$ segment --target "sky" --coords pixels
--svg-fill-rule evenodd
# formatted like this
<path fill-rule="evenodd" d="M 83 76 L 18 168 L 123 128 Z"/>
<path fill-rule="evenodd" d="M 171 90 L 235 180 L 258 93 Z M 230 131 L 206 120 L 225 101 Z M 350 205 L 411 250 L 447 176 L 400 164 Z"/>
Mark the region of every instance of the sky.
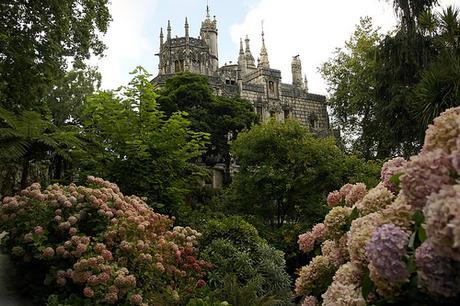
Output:
<path fill-rule="evenodd" d="M 344 42 L 350 38 L 361 16 L 369 16 L 373 18 L 375 26 L 380 27 L 383 34 L 394 28 L 396 21 L 391 3 L 383 0 L 214 0 L 111 0 L 110 8 L 113 20 L 103 40 L 107 46 L 105 57 L 91 60 L 91 65 L 97 65 L 102 75 L 102 89 L 113 89 L 126 84 L 131 78 L 130 72 L 137 66 L 142 66 L 155 77 L 158 71 L 158 60 L 159 38 L 160 28 L 166 29 L 167 21 L 171 20 L 172 36 L 184 37 L 184 23 L 187 16 L 190 27 L 190 36 L 198 37 L 201 21 L 205 18 L 207 1 L 209 4 L 211 17 L 215 15 L 218 23 L 219 65 L 237 61 L 240 38 L 249 35 L 252 54 L 257 58 L 260 52 L 261 40 L 261 24 L 263 19 L 266 45 L 270 62 L 270 67 L 281 70 L 283 82 L 291 83 L 291 61 L 293 56 L 301 55 L 303 73 L 307 76 L 310 93 L 327 94 L 327 86 L 317 69 L 332 56 L 335 49 L 344 46 Z M 458 4 L 460 0 L 441 0 L 440 5 Z"/>

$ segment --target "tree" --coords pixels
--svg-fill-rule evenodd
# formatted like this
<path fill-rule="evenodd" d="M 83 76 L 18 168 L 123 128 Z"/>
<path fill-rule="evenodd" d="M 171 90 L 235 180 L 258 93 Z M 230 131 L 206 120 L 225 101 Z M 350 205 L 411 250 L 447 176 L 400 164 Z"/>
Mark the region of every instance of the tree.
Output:
<path fill-rule="evenodd" d="M 105 47 L 100 39 L 99 33 L 105 33 L 110 19 L 107 0 L 92 0 L 78 1 L 74 0 L 50 1 L 5 0 L 0 2 L 0 106 L 13 111 L 32 110 L 43 111 L 44 98 L 54 86 L 54 82 L 60 79 L 65 73 L 68 62 L 72 62 L 75 68 L 83 68 L 85 59 L 89 58 L 91 54 L 101 55 Z"/>
<path fill-rule="evenodd" d="M 231 160 L 230 151 L 228 141 L 237 138 L 238 133 L 252 126 L 256 122 L 257 117 L 251 104 L 247 101 L 237 97 L 224 97 L 214 95 L 208 84 L 208 80 L 206 77 L 187 73 L 183 73 L 168 79 L 159 92 L 158 102 L 160 107 L 168 116 L 178 111 L 182 111 L 187 112 L 191 125 L 192 130 L 210 133 L 210 142 L 203 160 L 209 165 L 213 165 L 217 162 L 223 162 L 226 167 L 225 183 L 230 182 L 230 176 L 229 172 Z"/>
<path fill-rule="evenodd" d="M 377 132 L 375 123 L 376 87 L 376 76 L 377 70 L 376 53 L 381 37 L 378 33 L 378 29 L 374 28 L 371 17 L 362 18 L 352 37 L 345 44 L 345 49 L 338 49 L 334 52 L 334 56 L 327 62 L 323 64 L 320 70 L 328 85 L 328 90 L 331 95 L 328 102 L 332 110 L 333 119 L 344 136 L 346 148 L 361 155 L 367 159 L 372 158 L 376 153 L 375 137 Z"/>
<path fill-rule="evenodd" d="M 333 138 L 317 139 L 296 121 L 288 121 L 284 123 L 272 121 L 266 124 L 256 126 L 246 132 L 240 133 L 239 137 L 232 143 L 232 151 L 238 159 L 240 167 L 231 186 L 227 200 L 232 211 L 260 218 L 274 230 L 278 229 L 287 223 L 314 222 L 323 216 L 325 199 L 328 193 L 341 185 L 347 175 L 344 163 L 356 169 L 352 162 L 348 163 L 346 155 L 336 146 Z"/>
<path fill-rule="evenodd" d="M 458 81 L 460 78 L 460 11 L 452 7 L 448 7 L 440 13 L 434 15 L 429 13 L 424 16 L 424 22 L 423 27 L 429 36 L 433 37 L 438 50 L 438 55 L 434 60 L 422 74 L 421 79 L 415 90 L 414 113 L 420 122 L 421 127 L 426 128 L 443 110 L 453 107 L 458 106 L 460 102 L 460 84 Z"/>
<path fill-rule="evenodd" d="M 11 178 L 11 186 L 7 188 L 11 193 L 16 187 L 15 177 L 21 177 L 23 188 L 29 179 L 30 169 L 40 168 L 41 176 L 45 177 L 45 183 L 49 183 L 49 179 L 63 180 L 69 167 L 69 160 L 79 146 L 78 129 L 71 121 L 78 117 L 80 106 L 87 95 L 93 92 L 98 87 L 95 81 L 98 77 L 94 69 L 87 69 L 84 61 L 92 55 L 101 55 L 105 48 L 99 35 L 105 33 L 110 19 L 107 0 L 92 0 L 78 1 L 74 0 L 50 1 L 5 0 L 0 2 L 0 106 L 2 110 L 2 117 L 0 121 L 0 145 L 5 153 L 6 145 L 11 145 L 6 149 L 13 154 L 6 159 L 0 160 L 0 170 Z M 69 66 L 74 69 L 68 72 Z"/>
<path fill-rule="evenodd" d="M 190 124 L 184 117 L 182 113 L 175 113 L 167 117 L 159 110 L 156 101 L 157 96 L 148 80 L 149 76 L 142 68 L 136 68 L 136 75 L 127 87 L 122 87 L 114 92 L 101 92 L 88 99 L 83 111 L 84 135 L 89 143 L 88 150 L 91 155 L 81 159 L 80 168 L 87 172 L 111 179 L 118 184 L 123 192 L 148 197 L 149 204 L 160 208 L 163 213 L 178 215 L 184 207 L 184 197 L 192 188 L 203 180 L 204 173 L 202 169 L 190 161 L 204 153 L 207 138 L 207 134 L 193 131 L 189 128 Z"/>

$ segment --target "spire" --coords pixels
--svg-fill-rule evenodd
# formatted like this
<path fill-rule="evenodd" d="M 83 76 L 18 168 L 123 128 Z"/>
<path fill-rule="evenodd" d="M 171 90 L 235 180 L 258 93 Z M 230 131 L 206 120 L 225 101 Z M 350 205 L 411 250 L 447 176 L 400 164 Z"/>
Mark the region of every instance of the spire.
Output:
<path fill-rule="evenodd" d="M 170 20 L 168 20 L 167 33 L 167 40 L 170 40 L 171 38 L 171 27 Z"/>
<path fill-rule="evenodd" d="M 185 26 L 184 24 L 185 32 L 185 37 L 189 37 L 189 26 L 187 16 L 185 19 Z"/>
<path fill-rule="evenodd" d="M 160 50 L 162 46 L 164 41 L 163 29 L 161 27 L 160 32 Z"/>
<path fill-rule="evenodd" d="M 207 1 L 206 12 L 206 18 L 209 19 L 210 19 L 210 14 L 209 5 L 209 1 Z"/>
<path fill-rule="evenodd" d="M 245 53 L 243 47 L 243 41 L 241 37 L 240 39 L 240 47 L 238 61 L 238 69 L 240 72 L 240 77 L 244 76 L 246 73 L 246 66 L 247 66 L 246 62 L 246 58 Z"/>
<path fill-rule="evenodd" d="M 262 45 L 260 53 L 259 63 L 259 67 L 265 68 L 269 68 L 269 64 L 268 55 L 265 44 L 264 36 L 263 23 L 263 19 L 262 21 L 262 30 L 261 34 L 262 40 Z"/>
<path fill-rule="evenodd" d="M 255 67 L 255 63 L 254 58 L 251 53 L 250 48 L 249 42 L 250 42 L 248 35 L 246 35 L 245 42 L 246 47 L 245 50 L 245 55 L 248 68 L 249 67 Z"/>
<path fill-rule="evenodd" d="M 304 74 L 304 88 L 307 93 L 308 91 L 308 82 L 306 74 Z"/>

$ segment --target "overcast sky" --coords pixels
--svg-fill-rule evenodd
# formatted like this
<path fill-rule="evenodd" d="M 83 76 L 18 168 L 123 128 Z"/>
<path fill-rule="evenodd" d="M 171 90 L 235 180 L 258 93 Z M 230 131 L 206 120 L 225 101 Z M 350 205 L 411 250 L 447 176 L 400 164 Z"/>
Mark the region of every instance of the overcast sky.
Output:
<path fill-rule="evenodd" d="M 299 54 L 302 61 L 303 72 L 307 75 L 310 92 L 326 94 L 326 86 L 317 68 L 331 57 L 335 47 L 342 47 L 345 41 L 349 39 L 361 16 L 373 17 L 375 25 L 381 27 L 383 32 L 390 30 L 395 26 L 395 18 L 391 4 L 384 0 L 215 0 L 209 0 L 211 15 L 215 15 L 218 22 L 219 38 L 219 65 L 237 61 L 239 46 L 239 39 L 247 34 L 251 40 L 251 50 L 255 58 L 259 56 L 261 41 L 261 21 L 264 20 L 265 39 L 271 67 L 282 71 L 283 82 L 291 82 L 290 62 L 293 56 Z M 161 26 L 165 30 L 167 21 L 171 20 L 173 36 L 184 36 L 184 19 L 188 17 L 191 35 L 198 36 L 201 23 L 205 16 L 206 0 L 112 0 L 110 7 L 113 20 L 104 38 L 107 48 L 104 58 L 94 61 L 102 73 L 104 89 L 111 89 L 127 83 L 131 77 L 128 73 L 140 64 L 155 76 L 158 70 L 158 59 L 155 55 L 159 47 L 159 34 Z M 460 0 L 440 0 L 441 5 L 458 4 Z"/>

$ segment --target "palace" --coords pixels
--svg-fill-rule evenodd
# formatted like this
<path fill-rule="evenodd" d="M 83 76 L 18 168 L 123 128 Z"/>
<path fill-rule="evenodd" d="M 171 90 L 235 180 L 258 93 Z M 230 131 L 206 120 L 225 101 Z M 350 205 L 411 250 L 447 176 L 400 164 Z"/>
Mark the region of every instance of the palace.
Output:
<path fill-rule="evenodd" d="M 159 69 L 158 74 L 151 82 L 159 87 L 168 78 L 179 72 L 189 72 L 207 76 L 211 87 L 217 95 L 239 96 L 250 101 L 254 107 L 254 111 L 258 113 L 263 122 L 273 118 L 282 121 L 287 118 L 294 118 L 298 120 L 311 131 L 319 135 L 329 134 L 329 121 L 325 101 L 325 96 L 311 93 L 308 90 L 307 79 L 302 79 L 302 72 L 301 61 L 298 55 L 292 58 L 292 84 L 282 83 L 281 71 L 270 67 L 263 29 L 261 35 L 262 45 L 258 59 L 257 65 L 250 48 L 250 39 L 246 36 L 245 40 L 240 39 L 240 46 L 237 64 L 230 64 L 219 67 L 218 44 L 218 31 L 216 18 L 211 19 L 209 12 L 209 7 L 207 7 L 206 16 L 201 25 L 200 36 L 196 38 L 190 37 L 187 17 L 185 21 L 185 37 L 171 38 L 171 24 L 168 20 L 166 38 L 165 40 L 162 28 L 160 32 L 160 46 L 158 54 L 159 58 Z"/>

